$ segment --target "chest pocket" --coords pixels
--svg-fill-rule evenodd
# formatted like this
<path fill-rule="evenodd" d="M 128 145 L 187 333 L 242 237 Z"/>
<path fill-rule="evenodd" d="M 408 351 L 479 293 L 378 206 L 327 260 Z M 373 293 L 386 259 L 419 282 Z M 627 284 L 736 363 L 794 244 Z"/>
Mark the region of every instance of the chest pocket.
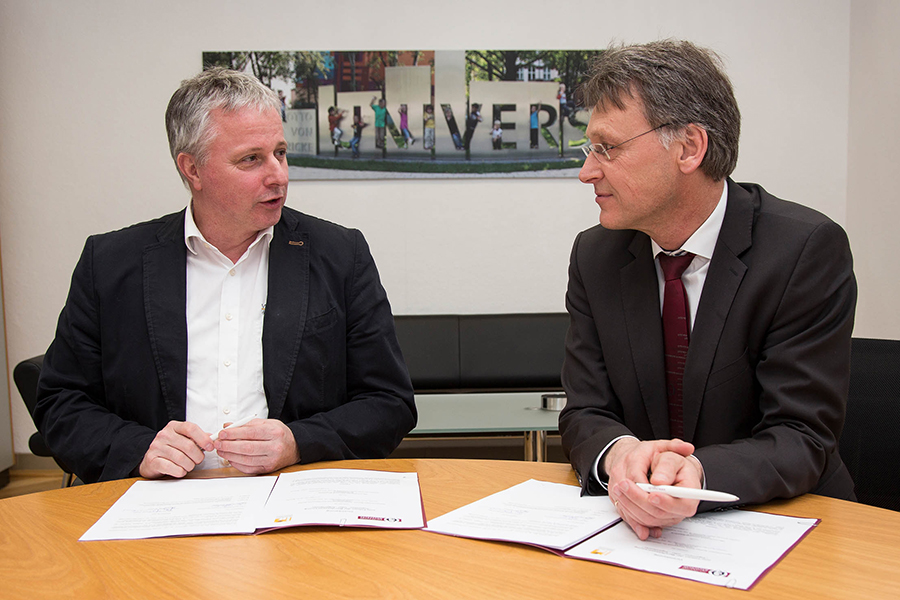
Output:
<path fill-rule="evenodd" d="M 311 336 L 324 332 L 335 326 L 338 320 L 337 309 L 333 306 L 329 311 L 323 314 L 309 318 L 304 329 L 304 337 Z"/>
<path fill-rule="evenodd" d="M 721 368 L 714 371 L 710 374 L 707 384 L 707 390 L 710 391 L 721 385 L 728 383 L 734 379 L 750 373 L 749 351 L 746 347 L 743 353 L 737 359 L 730 362 Z"/>

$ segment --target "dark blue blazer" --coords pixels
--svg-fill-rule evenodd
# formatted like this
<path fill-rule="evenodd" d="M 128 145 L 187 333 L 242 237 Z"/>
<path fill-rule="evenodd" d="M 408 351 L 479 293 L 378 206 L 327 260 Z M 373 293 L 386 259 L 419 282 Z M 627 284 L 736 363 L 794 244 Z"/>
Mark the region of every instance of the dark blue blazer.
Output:
<path fill-rule="evenodd" d="M 186 302 L 186 247 L 184 241 L 184 216 L 181 212 L 88 239 L 73 275 L 68 299 L 59 319 L 56 336 L 44 359 L 34 420 L 51 449 L 86 483 L 132 476 L 157 432 L 171 420 L 185 420 L 187 347 Z M 363 234 L 284 207 L 270 246 L 267 301 L 262 338 L 264 386 L 270 418 L 282 419 L 294 433 L 302 463 L 339 459 L 386 457 L 417 422 L 411 383 L 395 334 L 392 313 Z"/>

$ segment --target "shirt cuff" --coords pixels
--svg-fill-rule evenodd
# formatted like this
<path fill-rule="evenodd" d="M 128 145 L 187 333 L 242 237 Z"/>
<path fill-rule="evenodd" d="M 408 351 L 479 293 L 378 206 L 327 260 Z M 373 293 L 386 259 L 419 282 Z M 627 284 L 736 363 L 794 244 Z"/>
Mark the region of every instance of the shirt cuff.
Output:
<path fill-rule="evenodd" d="M 592 467 L 591 476 L 599 483 L 603 490 L 608 491 L 608 476 L 605 481 L 600 475 L 599 465 L 614 444 L 618 441 L 625 438 L 639 439 L 631 435 L 622 435 L 615 438 L 606 445 L 595 460 Z M 701 476 L 701 489 L 706 489 L 705 470 L 701 462 L 693 453 L 686 458 L 693 459 L 699 467 Z"/>
<path fill-rule="evenodd" d="M 693 454 L 688 456 L 689 459 L 694 459 L 699 467 L 700 468 L 701 482 L 701 489 L 706 489 L 705 469 L 704 468 L 701 461 Z"/>
<path fill-rule="evenodd" d="M 630 435 L 622 435 L 615 438 L 606 445 L 595 460 L 592 468 L 591 475 L 601 486 L 606 491 L 608 491 L 608 476 L 604 482 L 604 480 L 600 475 L 599 465 L 614 444 L 618 441 L 625 438 L 638 439 L 634 436 Z"/>

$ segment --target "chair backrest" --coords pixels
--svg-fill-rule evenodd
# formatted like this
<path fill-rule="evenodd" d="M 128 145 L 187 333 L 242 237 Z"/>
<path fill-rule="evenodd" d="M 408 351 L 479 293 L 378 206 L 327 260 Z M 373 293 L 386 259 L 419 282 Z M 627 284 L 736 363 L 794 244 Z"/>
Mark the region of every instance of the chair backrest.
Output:
<path fill-rule="evenodd" d="M 15 366 L 13 375 L 16 386 L 32 418 L 36 403 L 37 387 L 43 362 L 43 354 L 22 361 Z M 59 465 L 66 473 L 72 472 L 67 468 L 55 457 L 39 432 L 35 432 L 29 440 L 29 448 L 34 455 L 44 457 L 53 457 Z"/>
<path fill-rule="evenodd" d="M 14 369 L 14 380 L 19 391 L 29 412 L 33 416 L 36 401 L 37 386 L 43 362 L 43 355 L 41 355 L 21 361 Z"/>
<path fill-rule="evenodd" d="M 855 482 L 859 502 L 900 511 L 900 479 L 896 466 L 900 461 L 900 341 L 854 338 L 852 342 L 850 388 L 846 419 L 839 445 L 840 453 Z"/>

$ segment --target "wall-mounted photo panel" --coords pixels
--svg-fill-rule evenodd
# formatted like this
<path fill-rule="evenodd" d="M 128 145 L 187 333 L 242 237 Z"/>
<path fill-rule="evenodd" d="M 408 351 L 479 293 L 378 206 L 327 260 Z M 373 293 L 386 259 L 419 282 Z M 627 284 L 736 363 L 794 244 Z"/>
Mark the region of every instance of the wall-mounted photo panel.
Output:
<path fill-rule="evenodd" d="M 203 53 L 204 68 L 220 66 L 254 73 L 262 82 L 280 94 L 291 179 L 352 179 L 478 177 L 571 177 L 582 163 L 589 109 L 580 105 L 577 91 L 599 50 L 470 50 L 426 51 L 303 51 L 281 52 L 236 51 Z"/>

